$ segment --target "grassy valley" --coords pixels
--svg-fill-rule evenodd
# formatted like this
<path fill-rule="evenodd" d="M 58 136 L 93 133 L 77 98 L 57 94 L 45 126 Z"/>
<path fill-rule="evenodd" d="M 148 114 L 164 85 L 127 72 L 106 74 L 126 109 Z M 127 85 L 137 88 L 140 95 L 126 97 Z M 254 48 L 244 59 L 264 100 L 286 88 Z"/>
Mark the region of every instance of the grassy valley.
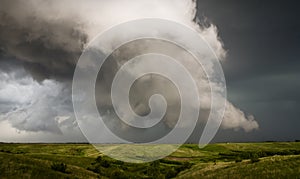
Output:
<path fill-rule="evenodd" d="M 200 150 L 196 144 L 186 144 L 179 148 L 176 152 L 165 158 L 154 162 L 138 164 L 128 163 L 112 159 L 99 153 L 92 145 L 86 144 L 12 144 L 0 143 L 0 178 L 299 178 L 300 174 L 300 142 L 267 142 L 265 143 L 226 143 L 210 144 Z"/>

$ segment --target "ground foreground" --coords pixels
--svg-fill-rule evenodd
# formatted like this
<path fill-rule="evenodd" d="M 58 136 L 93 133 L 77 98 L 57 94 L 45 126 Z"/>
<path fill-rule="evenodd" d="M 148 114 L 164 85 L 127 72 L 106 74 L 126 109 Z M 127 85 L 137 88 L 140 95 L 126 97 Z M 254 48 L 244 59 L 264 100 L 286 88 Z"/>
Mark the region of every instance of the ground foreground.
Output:
<path fill-rule="evenodd" d="M 140 164 L 126 163 L 101 155 L 92 145 L 84 144 L 12 144 L 0 143 L 0 178 L 300 178 L 300 142 L 268 142 L 266 143 L 229 143 L 211 144 L 202 149 L 198 149 L 198 145 L 192 144 L 185 144 L 172 154 L 164 159 L 154 162 Z"/>

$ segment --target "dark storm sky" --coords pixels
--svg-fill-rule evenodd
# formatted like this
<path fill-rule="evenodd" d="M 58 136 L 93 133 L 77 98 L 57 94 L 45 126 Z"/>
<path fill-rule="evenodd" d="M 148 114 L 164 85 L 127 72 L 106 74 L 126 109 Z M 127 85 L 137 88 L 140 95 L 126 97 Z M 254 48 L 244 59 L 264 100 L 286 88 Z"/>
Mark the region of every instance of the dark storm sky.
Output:
<path fill-rule="evenodd" d="M 220 36 L 225 44 L 225 48 L 228 52 L 227 62 L 223 63 L 223 67 L 227 82 L 228 99 L 245 111 L 253 114 L 260 125 L 260 130 L 248 133 L 225 131 L 220 131 L 216 141 L 220 138 L 228 137 L 228 140 L 291 140 L 300 139 L 300 73 L 300 13 L 299 9 L 300 5 L 299 1 L 243 1 L 233 0 L 219 1 L 215 0 L 203 1 L 198 1 L 198 17 L 207 17 L 212 22 L 218 26 Z"/>
<path fill-rule="evenodd" d="M 44 141 L 56 142 L 61 141 L 85 141 L 76 123 L 71 100 L 71 88 L 73 73 L 78 59 L 87 42 L 100 30 L 115 23 L 120 23 L 126 16 L 137 15 L 134 19 L 144 12 L 155 13 L 154 17 L 159 17 L 169 13 L 171 18 L 192 21 L 195 10 L 195 2 L 191 0 L 147 1 L 149 0 L 105 1 L 92 0 L 88 1 L 44 1 L 0 0 L 0 141 Z M 216 25 L 221 39 L 227 52 L 226 61 L 221 61 L 227 82 L 228 100 L 235 105 L 234 112 L 241 110 L 238 120 L 241 124 L 225 129 L 220 129 L 214 141 L 255 141 L 278 140 L 300 140 L 299 128 L 300 124 L 300 24 L 300 2 L 293 0 L 289 1 L 253 0 L 249 1 L 233 0 L 198 0 L 197 5 L 197 16 L 202 24 Z M 248 114 L 254 116 L 259 126 L 258 131 L 254 125 L 247 133 L 240 125 L 244 122 L 249 123 Z M 197 143 L 201 133 L 197 129 L 189 140 Z M 216 37 L 212 43 L 219 43 Z M 214 30 L 213 35 L 217 36 Z"/>

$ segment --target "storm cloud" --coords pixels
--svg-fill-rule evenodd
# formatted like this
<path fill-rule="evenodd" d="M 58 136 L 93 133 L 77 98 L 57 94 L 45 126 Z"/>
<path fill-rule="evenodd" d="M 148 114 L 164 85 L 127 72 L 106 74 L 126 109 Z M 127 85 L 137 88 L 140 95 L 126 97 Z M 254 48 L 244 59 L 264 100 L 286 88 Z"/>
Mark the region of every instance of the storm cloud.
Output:
<path fill-rule="evenodd" d="M 53 133 L 63 134 L 62 128 L 77 129 L 71 102 L 71 89 L 72 77 L 78 59 L 83 50 L 96 35 L 117 24 L 128 21 L 141 18 L 161 18 L 179 22 L 189 26 L 201 34 L 213 49 L 220 60 L 226 62 L 226 51 L 223 43 L 218 35 L 218 30 L 216 26 L 210 23 L 203 25 L 196 16 L 197 8 L 195 1 L 170 0 L 162 1 L 157 0 L 151 1 L 144 0 L 106 1 L 70 1 L 66 0 L 60 1 L 50 1 L 34 0 L 24 1 L 18 0 L 14 1 L 2 0 L 0 8 L 0 62 L 2 69 L 0 66 L 0 114 L 0 121 L 9 121 L 13 128 L 23 131 L 43 131 Z M 258 124 L 252 115 L 247 115 L 228 101 L 222 127 L 226 129 L 242 129 L 247 132 L 258 128 Z M 127 49 L 112 59 L 117 60 L 130 56 L 128 54 L 136 54 L 139 49 Z M 112 71 L 118 68 L 121 63 L 117 61 L 104 71 L 108 77 L 113 75 Z M 175 116 L 173 116 L 178 107 L 173 99 L 174 111 L 169 113 L 167 125 L 172 126 Z M 133 96 L 136 103 L 141 104 L 146 103 L 143 94 L 139 96 Z M 147 109 L 136 104 L 138 113 L 147 113 Z M 110 96 L 104 94 L 98 94 L 100 103 Z M 143 81 L 137 86 L 142 90 L 147 81 Z M 161 86 L 164 82 L 160 82 L 155 86 Z M 178 95 L 170 96 L 171 100 Z"/>

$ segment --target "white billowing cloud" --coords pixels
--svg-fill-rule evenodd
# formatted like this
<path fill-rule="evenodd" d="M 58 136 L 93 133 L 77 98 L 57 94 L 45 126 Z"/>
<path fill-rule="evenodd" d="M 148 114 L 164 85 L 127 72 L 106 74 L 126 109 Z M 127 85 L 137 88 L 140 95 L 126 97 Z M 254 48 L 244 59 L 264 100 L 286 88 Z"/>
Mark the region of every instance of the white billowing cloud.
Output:
<path fill-rule="evenodd" d="M 0 98 L 1 106 L 7 110 L 3 111 L 0 111 L 0 121 L 7 120 L 14 127 L 19 130 L 30 131 L 43 131 L 55 133 L 62 133 L 60 128 L 69 127 L 75 127 L 74 119 L 71 119 L 72 113 L 69 90 L 65 86 L 65 85 L 54 80 L 45 80 L 40 83 L 36 81 L 29 75 L 21 76 L 19 74 L 24 74 L 24 70 L 17 70 L 13 72 L 8 73 L 0 72 Z"/>
<path fill-rule="evenodd" d="M 211 47 L 216 55 L 220 60 L 224 60 L 226 57 L 226 50 L 224 50 L 224 46 L 222 41 L 220 39 L 218 35 L 218 30 L 216 26 L 212 24 L 210 24 L 210 26 L 206 28 L 200 28 L 202 29 L 201 34 L 205 39 Z"/>
<path fill-rule="evenodd" d="M 112 0 L 108 1 L 104 0 L 96 1 L 97 0 L 79 1 L 65 0 L 57 1 L 32 0 L 24 1 L 18 0 L 16 1 L 4 0 L 0 8 L 0 12 L 3 12 L 3 16 L 0 16 L 0 25 L 3 30 L 0 29 L 0 41 L 3 49 L 23 60 L 40 64 L 44 67 L 60 72 L 67 70 L 70 66 L 75 65 L 79 55 L 84 46 L 97 35 L 115 25 L 132 20 L 144 18 L 160 18 L 175 21 L 189 26 L 200 33 L 208 42 L 214 50 L 220 59 L 224 59 L 226 53 L 221 42 L 218 37 L 217 28 L 212 24 L 208 27 L 201 27 L 193 21 L 196 13 L 196 2 L 192 0 L 183 1 L 181 0 L 121 0 Z M 53 62 L 52 53 L 56 53 L 57 61 Z"/>
<path fill-rule="evenodd" d="M 209 26 L 203 27 L 194 22 L 196 11 L 196 2 L 192 0 L 116 0 L 94 0 L 82 1 L 62 0 L 46 1 L 42 0 L 14 1 L 4 0 L 0 9 L 6 16 L 0 16 L 0 45 L 5 51 L 21 60 L 31 63 L 38 64 L 54 74 L 73 70 L 69 68 L 75 66 L 77 59 L 76 54 L 80 54 L 84 46 L 98 34 L 111 27 L 120 23 L 136 19 L 145 18 L 162 18 L 182 23 L 196 30 L 210 45 L 220 60 L 226 59 L 226 53 L 222 42 L 218 36 L 218 31 L 215 25 L 211 24 Z M 45 79 L 41 82 L 37 82 L 29 75 L 18 76 L 16 72 L 8 73 L 0 72 L 0 120 L 7 120 L 15 128 L 19 130 L 32 131 L 45 131 L 55 133 L 60 133 L 64 129 L 72 128 L 75 126 L 71 101 L 70 91 L 65 81 L 54 78 L 52 79 Z M 227 108 L 222 126 L 227 129 L 242 129 L 249 131 L 259 128 L 252 116 L 246 116 L 242 111 L 235 107 L 229 102 L 227 102 Z M 209 95 L 206 95 L 204 106 L 210 107 Z M 198 82 L 204 84 L 200 75 Z M 192 69 L 194 65 L 190 65 Z"/>
<path fill-rule="evenodd" d="M 239 109 L 235 107 L 229 102 L 227 102 L 225 115 L 223 120 L 222 127 L 226 129 L 233 129 L 237 130 L 241 128 L 245 131 L 248 132 L 254 129 L 258 129 L 259 127 L 258 123 L 254 120 L 254 116 L 251 115 L 247 116 L 246 116 L 244 112 Z"/>

